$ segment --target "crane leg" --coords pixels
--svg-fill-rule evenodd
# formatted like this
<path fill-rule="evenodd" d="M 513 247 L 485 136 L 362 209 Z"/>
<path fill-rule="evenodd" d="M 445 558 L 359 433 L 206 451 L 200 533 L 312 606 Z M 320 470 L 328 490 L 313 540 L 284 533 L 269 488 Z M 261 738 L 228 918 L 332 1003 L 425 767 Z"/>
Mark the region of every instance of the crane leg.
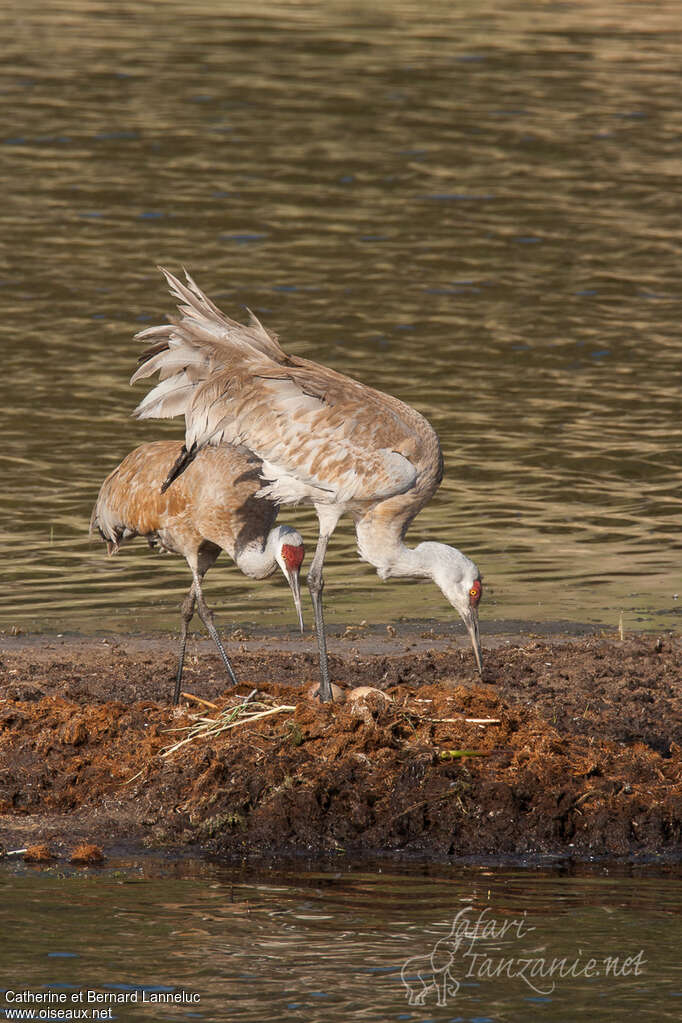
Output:
<path fill-rule="evenodd" d="M 180 641 L 179 659 L 172 705 L 176 707 L 179 701 L 181 683 L 183 671 L 188 628 L 194 613 L 196 600 L 193 582 L 187 595 L 182 605 L 181 612 L 182 619 Z"/>
<path fill-rule="evenodd" d="M 322 594 L 324 586 L 323 573 L 323 565 L 330 536 L 320 533 L 314 557 L 307 577 L 307 581 L 311 596 L 313 605 L 319 655 L 321 682 L 319 692 L 320 702 L 328 702 L 333 700 L 329 670 L 322 602 Z"/>
<path fill-rule="evenodd" d="M 201 588 L 201 582 L 198 573 L 195 573 L 193 588 L 195 592 L 198 612 L 201 619 L 206 628 L 217 647 L 232 683 L 237 686 L 238 682 L 226 652 L 213 622 L 213 617 L 212 613 L 205 602 Z"/>

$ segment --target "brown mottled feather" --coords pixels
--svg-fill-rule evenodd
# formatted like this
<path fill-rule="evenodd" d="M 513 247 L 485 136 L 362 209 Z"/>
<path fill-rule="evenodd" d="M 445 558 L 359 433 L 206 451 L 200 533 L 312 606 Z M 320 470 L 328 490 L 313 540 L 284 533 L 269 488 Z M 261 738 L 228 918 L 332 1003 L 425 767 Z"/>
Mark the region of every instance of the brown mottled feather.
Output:
<path fill-rule="evenodd" d="M 162 495 L 160 491 L 161 485 L 183 446 L 177 441 L 158 441 L 142 445 L 130 453 L 103 483 L 91 518 L 91 531 L 98 529 L 115 552 L 121 544 L 139 535 L 159 542 L 161 546 L 194 561 L 203 545 L 209 543 L 224 550 L 232 557 L 247 544 L 266 537 L 273 525 L 277 515 L 277 506 L 268 500 L 257 500 L 255 495 L 261 489 L 260 464 L 249 452 L 228 446 L 204 448 L 172 488 Z"/>

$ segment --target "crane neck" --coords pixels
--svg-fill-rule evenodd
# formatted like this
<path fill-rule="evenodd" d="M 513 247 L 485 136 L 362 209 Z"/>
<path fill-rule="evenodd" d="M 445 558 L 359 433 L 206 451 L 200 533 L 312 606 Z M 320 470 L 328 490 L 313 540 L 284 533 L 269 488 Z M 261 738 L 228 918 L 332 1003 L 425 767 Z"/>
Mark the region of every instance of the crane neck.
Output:
<path fill-rule="evenodd" d="M 382 579 L 397 577 L 429 578 L 438 586 L 446 597 L 460 612 L 468 607 L 469 589 L 476 579 L 480 579 L 480 574 L 475 564 L 458 549 L 439 542 L 425 541 L 413 548 L 406 546 L 400 533 L 389 528 L 378 528 L 376 523 L 369 525 L 361 522 L 357 524 L 358 548 L 361 557 L 373 565 Z"/>
<path fill-rule="evenodd" d="M 416 548 L 407 547 L 400 535 L 389 529 L 379 529 L 373 524 L 358 522 L 356 528 L 360 558 L 374 565 L 380 578 L 385 579 L 394 577 L 433 578 L 434 573 L 430 557 L 425 557 L 420 545 Z"/>
<path fill-rule="evenodd" d="M 239 569 L 248 577 L 256 579 L 262 579 L 271 575 L 277 567 L 276 555 L 278 550 L 279 535 L 279 527 L 274 528 L 264 540 L 260 539 L 252 540 L 235 553 L 235 561 Z"/>

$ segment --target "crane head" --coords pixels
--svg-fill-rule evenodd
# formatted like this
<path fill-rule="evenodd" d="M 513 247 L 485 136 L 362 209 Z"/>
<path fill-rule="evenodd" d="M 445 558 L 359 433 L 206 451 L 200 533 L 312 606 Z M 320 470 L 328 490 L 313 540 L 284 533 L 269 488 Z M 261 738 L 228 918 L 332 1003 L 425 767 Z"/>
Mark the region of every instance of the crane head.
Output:
<path fill-rule="evenodd" d="M 482 674 L 482 660 L 479 630 L 478 609 L 482 594 L 482 585 L 480 572 L 475 564 L 457 549 L 439 543 L 423 543 L 417 549 L 429 548 L 428 552 L 424 551 L 430 569 L 429 573 L 453 607 L 457 610 L 464 623 L 470 638 L 479 674 Z"/>
<path fill-rule="evenodd" d="M 303 540 L 300 534 L 292 528 L 287 526 L 279 526 L 277 530 L 278 534 L 275 550 L 275 557 L 291 589 L 294 602 L 298 616 L 300 631 L 304 632 L 300 587 L 300 570 L 305 552 Z"/>

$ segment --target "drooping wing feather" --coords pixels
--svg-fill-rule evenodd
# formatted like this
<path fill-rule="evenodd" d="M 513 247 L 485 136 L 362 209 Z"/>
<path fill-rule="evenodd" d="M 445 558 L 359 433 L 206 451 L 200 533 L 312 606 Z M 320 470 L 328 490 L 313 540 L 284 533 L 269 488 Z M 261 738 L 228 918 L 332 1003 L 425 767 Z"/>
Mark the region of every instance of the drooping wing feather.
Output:
<path fill-rule="evenodd" d="M 187 285 L 182 284 L 176 277 L 164 268 L 160 268 L 168 283 L 171 294 L 181 302 L 178 308 L 182 316 L 182 324 L 206 334 L 206 340 L 213 338 L 219 347 L 222 340 L 226 340 L 230 345 L 242 348 L 250 348 L 278 361 L 286 357 L 278 343 L 276 335 L 265 329 L 249 309 L 250 324 L 245 326 L 225 315 L 198 287 L 189 274 L 185 272 Z"/>
<path fill-rule="evenodd" d="M 131 377 L 131 384 L 158 372 L 160 382 L 135 409 L 137 418 L 169 418 L 181 413 L 178 403 L 189 381 L 196 384 L 207 380 L 216 369 L 237 360 L 242 366 L 255 368 L 263 358 L 285 361 L 286 357 L 273 334 L 265 329 L 252 313 L 250 326 L 244 326 L 224 315 L 198 287 L 187 273 L 187 287 L 173 275 L 162 269 L 174 297 L 180 300 L 179 310 L 181 317 L 166 324 L 145 329 L 136 335 L 137 340 L 154 342 L 140 357 L 138 370 Z"/>
<path fill-rule="evenodd" d="M 185 412 L 187 448 L 224 443 L 245 445 L 264 461 L 264 476 L 272 481 L 267 494 L 281 504 L 306 498 L 329 502 L 378 501 L 410 490 L 423 472 L 440 479 L 440 450 L 435 432 L 419 413 L 402 402 L 313 362 L 285 355 L 275 338 L 254 318 L 247 328 L 226 317 L 198 288 L 188 275 L 188 287 L 164 270 L 173 295 L 181 300 L 179 322 L 141 332 L 140 338 L 155 340 L 148 360 L 138 370 L 133 380 L 159 372 L 162 380 L 139 405 L 136 414 L 141 417 L 166 417 Z M 160 347 L 165 336 L 168 348 Z"/>

